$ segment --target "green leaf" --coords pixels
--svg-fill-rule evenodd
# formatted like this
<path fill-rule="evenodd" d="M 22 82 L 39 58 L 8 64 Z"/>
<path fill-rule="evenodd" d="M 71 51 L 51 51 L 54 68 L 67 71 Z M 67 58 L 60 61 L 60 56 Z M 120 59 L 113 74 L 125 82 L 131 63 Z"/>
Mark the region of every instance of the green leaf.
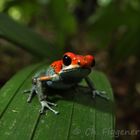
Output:
<path fill-rule="evenodd" d="M 50 56 L 51 60 L 53 57 L 54 59 L 60 55 L 62 51 L 56 46 L 51 45 L 50 43 L 38 34 L 34 32 L 28 28 L 20 24 L 19 24 L 6 15 L 1 13 L 0 14 L 0 37 L 1 37 L 10 41 L 16 44 L 20 47 L 21 47 L 26 50 L 37 56 L 44 58 L 45 57 L 49 58 Z"/>
<path fill-rule="evenodd" d="M 1 89 L 0 94 L 0 139 L 21 139 L 27 140 L 32 139 L 39 140 L 37 139 L 46 140 L 54 140 L 58 139 L 63 140 L 85 140 L 85 139 L 89 140 L 93 139 L 100 140 L 110 140 L 114 139 L 112 132 L 114 129 L 114 103 L 112 90 L 108 80 L 104 74 L 100 72 L 95 71 L 90 74 L 90 77 L 95 83 L 96 88 L 100 90 L 105 90 L 110 98 L 111 100 L 107 101 L 98 97 L 94 100 L 92 99 L 90 91 L 85 85 L 85 82 L 81 83 L 82 86 L 78 86 L 74 89 L 63 91 L 58 91 L 54 90 L 49 92 L 49 99 L 58 104 L 58 106 L 54 109 L 59 110 L 60 114 L 55 116 L 52 112 L 48 111 L 46 115 L 39 115 L 40 104 L 36 96 L 30 104 L 26 103 L 27 95 L 22 93 L 24 89 L 27 89 L 31 87 L 31 77 L 36 70 L 37 72 L 37 68 L 40 69 L 41 65 L 37 64 L 29 67 L 23 70 L 16 75 Z"/>

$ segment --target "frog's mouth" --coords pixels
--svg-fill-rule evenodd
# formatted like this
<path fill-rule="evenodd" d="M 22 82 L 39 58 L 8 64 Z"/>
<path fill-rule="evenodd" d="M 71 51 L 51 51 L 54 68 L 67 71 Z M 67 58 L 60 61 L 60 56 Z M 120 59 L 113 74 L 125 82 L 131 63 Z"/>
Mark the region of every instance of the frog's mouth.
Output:
<path fill-rule="evenodd" d="M 91 71 L 91 69 L 89 68 L 84 68 L 76 65 L 74 66 L 65 68 L 64 67 L 60 73 L 60 76 L 64 79 L 68 79 L 69 80 L 73 79 L 74 81 L 78 80 L 82 80 L 81 79 L 86 77 Z"/>

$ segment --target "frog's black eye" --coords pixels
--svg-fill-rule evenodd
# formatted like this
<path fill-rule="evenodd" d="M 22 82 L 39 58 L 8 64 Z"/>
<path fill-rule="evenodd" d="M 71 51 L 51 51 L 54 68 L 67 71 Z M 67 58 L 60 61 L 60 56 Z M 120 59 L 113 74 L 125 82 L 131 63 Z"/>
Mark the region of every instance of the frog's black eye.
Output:
<path fill-rule="evenodd" d="M 95 59 L 94 59 L 91 64 L 91 67 L 94 67 L 95 65 Z"/>
<path fill-rule="evenodd" d="M 70 65 L 72 60 L 71 59 L 69 56 L 65 55 L 63 57 L 63 64 L 66 66 Z"/>

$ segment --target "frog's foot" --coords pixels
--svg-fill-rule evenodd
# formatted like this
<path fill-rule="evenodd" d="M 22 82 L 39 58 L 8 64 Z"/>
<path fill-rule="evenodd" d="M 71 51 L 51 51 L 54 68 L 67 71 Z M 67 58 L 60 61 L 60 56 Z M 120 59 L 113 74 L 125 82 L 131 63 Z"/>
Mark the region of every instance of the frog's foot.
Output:
<path fill-rule="evenodd" d="M 99 96 L 107 100 L 109 100 L 109 97 L 107 96 L 105 91 L 103 91 L 93 90 L 92 93 L 94 99 L 96 97 L 94 96 Z"/>
<path fill-rule="evenodd" d="M 44 101 L 40 101 L 41 105 L 41 109 L 40 112 L 41 114 L 44 113 L 45 108 L 47 108 L 53 112 L 54 114 L 58 114 L 60 112 L 56 111 L 49 106 L 49 104 L 55 106 L 56 106 L 56 104 L 46 101 L 42 100 Z"/>

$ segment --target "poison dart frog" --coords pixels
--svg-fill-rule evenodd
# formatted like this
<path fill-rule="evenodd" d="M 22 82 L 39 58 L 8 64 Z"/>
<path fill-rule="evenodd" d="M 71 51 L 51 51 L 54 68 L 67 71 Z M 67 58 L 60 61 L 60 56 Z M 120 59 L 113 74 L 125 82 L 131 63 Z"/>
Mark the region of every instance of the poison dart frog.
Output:
<path fill-rule="evenodd" d="M 26 90 L 23 92 L 30 92 L 27 102 L 31 102 L 34 92 L 38 97 L 39 101 L 41 104 L 41 106 L 40 113 L 44 113 L 45 109 L 46 108 L 47 108 L 53 112 L 53 113 L 58 114 L 59 112 L 50 107 L 52 106 L 56 106 L 56 104 L 51 102 L 47 101 L 47 96 L 43 91 L 43 86 L 50 88 L 57 89 L 68 89 L 75 86 L 84 78 L 88 85 L 91 90 L 92 94 L 93 97 L 97 96 L 96 95 L 108 100 L 109 99 L 104 91 L 99 91 L 95 89 L 94 85 L 88 76 L 90 73 L 92 69 L 95 65 L 95 57 L 91 55 L 84 55 L 86 56 L 76 54 L 71 52 L 68 52 L 64 54 L 62 59 L 54 62 L 45 70 L 37 72 L 33 77 L 32 80 L 32 86 L 31 90 Z"/>

